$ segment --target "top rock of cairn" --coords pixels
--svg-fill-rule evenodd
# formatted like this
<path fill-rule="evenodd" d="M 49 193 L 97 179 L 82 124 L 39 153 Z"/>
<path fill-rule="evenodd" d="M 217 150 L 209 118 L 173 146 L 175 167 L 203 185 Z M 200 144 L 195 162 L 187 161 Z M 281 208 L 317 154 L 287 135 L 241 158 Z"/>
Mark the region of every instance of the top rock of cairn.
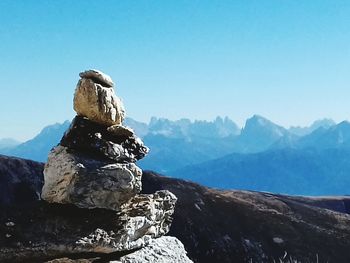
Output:
<path fill-rule="evenodd" d="M 82 78 L 90 79 L 97 83 L 101 84 L 102 86 L 109 87 L 113 87 L 114 85 L 113 81 L 112 81 L 111 77 L 104 73 L 98 70 L 92 69 L 91 70 L 87 70 L 78 74 Z"/>
<path fill-rule="evenodd" d="M 120 125 L 123 121 L 125 117 L 125 110 L 121 99 L 116 96 L 113 88 L 114 84 L 111 78 L 107 75 L 97 70 L 88 70 L 78 74 L 81 78 L 78 83 L 75 91 L 74 100 L 74 109 L 79 116 L 87 117 L 90 120 L 100 124 L 109 126 L 114 125 Z"/>

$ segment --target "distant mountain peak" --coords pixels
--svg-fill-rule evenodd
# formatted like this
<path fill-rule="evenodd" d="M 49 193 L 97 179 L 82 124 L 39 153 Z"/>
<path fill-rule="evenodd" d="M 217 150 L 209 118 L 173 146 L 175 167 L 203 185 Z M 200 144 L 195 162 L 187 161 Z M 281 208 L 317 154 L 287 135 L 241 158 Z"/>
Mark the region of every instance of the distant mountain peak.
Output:
<path fill-rule="evenodd" d="M 322 118 L 324 119 L 320 119 L 313 122 L 310 127 L 314 128 L 325 127 L 330 127 L 336 125 L 335 121 L 333 119 L 327 118 Z"/>
<path fill-rule="evenodd" d="M 336 125 L 336 124 L 333 119 L 328 118 L 325 118 L 314 121 L 310 126 L 307 127 L 293 126 L 289 128 L 289 131 L 294 134 L 300 136 L 305 136 L 321 128 L 324 129 L 328 129 Z"/>
<path fill-rule="evenodd" d="M 283 133 L 283 135 L 286 131 L 286 129 L 276 124 L 264 117 L 259 115 L 253 115 L 251 118 L 247 119 L 246 123 L 243 129 L 243 132 L 248 132 L 252 130 L 255 132 L 261 133 L 256 129 L 262 129 L 269 130 L 272 132 Z"/>
<path fill-rule="evenodd" d="M 335 128 L 333 129 L 345 129 L 343 128 L 347 129 L 350 129 L 350 122 L 348 121 L 343 121 L 341 122 L 333 127 Z"/>
<path fill-rule="evenodd" d="M 247 120 L 245 126 L 255 125 L 262 126 L 270 125 L 277 126 L 282 128 L 282 127 L 274 123 L 268 119 L 260 115 L 256 115 L 256 114 L 249 118 Z"/>

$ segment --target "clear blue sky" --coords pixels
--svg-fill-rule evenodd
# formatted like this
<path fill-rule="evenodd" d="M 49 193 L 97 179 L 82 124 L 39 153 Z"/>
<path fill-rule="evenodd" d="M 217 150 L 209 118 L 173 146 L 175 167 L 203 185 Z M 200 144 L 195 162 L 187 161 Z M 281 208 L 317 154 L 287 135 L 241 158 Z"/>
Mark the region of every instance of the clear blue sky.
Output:
<path fill-rule="evenodd" d="M 129 116 L 142 121 L 148 121 L 151 116 L 166 117 L 172 119 L 187 117 L 193 119 L 212 119 L 218 115 L 228 116 L 242 126 L 246 118 L 256 113 L 264 116 L 281 125 L 306 125 L 318 118 L 331 117 L 337 121 L 348 119 L 350 114 L 350 1 L 324 0 L 310 1 L 300 0 L 184 1 L 78 1 L 0 0 L 0 113 L 0 138 L 11 137 L 23 140 L 34 136 L 43 126 L 73 118 L 72 99 L 79 72 L 89 68 L 97 68 L 111 75 L 117 85 L 117 93 L 124 101 Z"/>

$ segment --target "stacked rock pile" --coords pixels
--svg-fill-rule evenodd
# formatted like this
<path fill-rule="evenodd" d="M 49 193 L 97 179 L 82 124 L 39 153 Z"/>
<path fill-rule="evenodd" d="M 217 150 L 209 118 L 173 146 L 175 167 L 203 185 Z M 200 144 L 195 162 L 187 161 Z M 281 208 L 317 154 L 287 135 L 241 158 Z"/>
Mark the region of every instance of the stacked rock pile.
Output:
<path fill-rule="evenodd" d="M 44 171 L 45 182 L 42 191 L 42 198 L 50 203 L 72 204 L 80 208 L 91 209 L 100 208 L 116 211 L 116 220 L 114 229 L 97 228 L 88 235 L 78 238 L 72 245 L 75 251 L 106 253 L 136 249 L 151 243 L 154 238 L 162 236 L 169 231 L 177 198 L 170 191 L 159 191 L 152 194 L 140 194 L 142 186 L 141 182 L 142 170 L 134 163 L 145 156 L 149 150 L 131 129 L 122 125 L 125 115 L 125 110 L 121 100 L 115 95 L 113 82 L 110 77 L 97 70 L 89 70 L 79 74 L 81 78 L 77 85 L 74 97 L 74 109 L 77 114 L 59 144 L 50 153 Z"/>

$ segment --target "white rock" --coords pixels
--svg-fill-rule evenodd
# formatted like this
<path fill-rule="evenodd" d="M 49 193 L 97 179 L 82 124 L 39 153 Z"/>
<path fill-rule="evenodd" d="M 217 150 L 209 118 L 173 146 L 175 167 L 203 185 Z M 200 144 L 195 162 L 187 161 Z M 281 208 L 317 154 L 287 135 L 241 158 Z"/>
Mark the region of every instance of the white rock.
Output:
<path fill-rule="evenodd" d="M 8 227 L 12 227 L 15 226 L 15 223 L 11 221 L 7 222 L 4 224 Z"/>
<path fill-rule="evenodd" d="M 110 261 L 110 263 L 141 263 L 146 262 L 151 263 L 192 263 L 193 261 L 188 258 L 186 254 L 187 254 L 183 244 L 177 238 L 169 236 L 164 236 L 151 241 L 150 244 L 143 248 L 127 255 L 123 256 L 117 261 Z"/>
<path fill-rule="evenodd" d="M 277 244 L 281 244 L 285 242 L 284 241 L 282 238 L 278 237 L 274 237 L 273 240 L 273 242 Z"/>

